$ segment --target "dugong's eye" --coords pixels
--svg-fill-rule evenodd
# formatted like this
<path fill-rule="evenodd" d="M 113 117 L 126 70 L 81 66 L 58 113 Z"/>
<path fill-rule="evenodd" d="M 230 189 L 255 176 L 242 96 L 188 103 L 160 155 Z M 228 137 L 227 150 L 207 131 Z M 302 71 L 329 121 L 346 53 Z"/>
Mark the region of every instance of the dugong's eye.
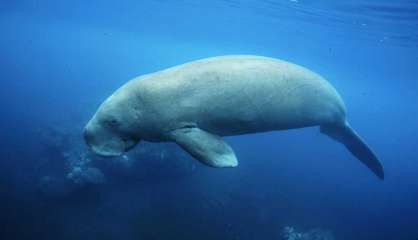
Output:
<path fill-rule="evenodd" d="M 116 119 L 112 118 L 110 119 L 109 119 L 105 122 L 107 125 L 111 127 L 115 127 L 119 125 L 119 123 Z"/>

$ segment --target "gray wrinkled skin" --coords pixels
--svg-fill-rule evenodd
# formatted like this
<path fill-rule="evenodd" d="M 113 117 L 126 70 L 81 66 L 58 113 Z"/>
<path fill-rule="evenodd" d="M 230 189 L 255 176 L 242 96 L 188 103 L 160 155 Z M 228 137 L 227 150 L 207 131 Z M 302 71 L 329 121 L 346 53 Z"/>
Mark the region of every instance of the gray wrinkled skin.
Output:
<path fill-rule="evenodd" d="M 345 117 L 345 108 L 341 99 L 333 87 L 318 75 L 302 67 L 280 60 L 256 56 L 222 56 L 188 63 L 151 74 L 138 77 L 125 84 L 105 101 L 87 125 L 85 131 L 87 141 L 94 151 L 103 155 L 118 155 L 134 146 L 141 139 L 149 141 L 170 141 L 171 131 L 185 127 L 196 126 L 206 131 L 220 136 L 224 136 L 304 127 L 336 122 L 343 122 Z"/>
<path fill-rule="evenodd" d="M 133 79 L 121 87 L 103 103 L 85 128 L 85 140 L 94 152 L 106 156 L 117 156 L 133 147 L 142 139 L 148 141 L 174 141 L 197 160 L 212 167 L 233 167 L 239 165 L 232 148 L 220 137 L 224 136 L 307 127 L 319 125 L 322 133 L 345 145 L 348 150 L 375 173 L 379 178 L 384 179 L 383 168 L 374 153 L 351 127 L 345 119 L 345 105 L 334 88 L 320 76 L 305 68 L 281 60 L 256 56 L 223 56 L 195 61 Z"/>

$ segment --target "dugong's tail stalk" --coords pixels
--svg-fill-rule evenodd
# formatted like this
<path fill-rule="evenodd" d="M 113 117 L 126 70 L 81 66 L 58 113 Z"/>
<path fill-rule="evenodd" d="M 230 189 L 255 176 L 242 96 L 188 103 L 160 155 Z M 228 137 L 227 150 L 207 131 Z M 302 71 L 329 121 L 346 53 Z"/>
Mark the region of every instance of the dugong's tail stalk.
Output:
<path fill-rule="evenodd" d="M 382 166 L 376 156 L 363 140 L 360 137 L 350 126 L 346 121 L 343 125 L 337 126 L 332 126 L 324 125 L 320 127 L 321 133 L 325 134 L 337 141 L 345 145 L 346 148 L 358 159 L 363 163 L 375 174 L 381 179 L 384 180 L 384 171 Z"/>

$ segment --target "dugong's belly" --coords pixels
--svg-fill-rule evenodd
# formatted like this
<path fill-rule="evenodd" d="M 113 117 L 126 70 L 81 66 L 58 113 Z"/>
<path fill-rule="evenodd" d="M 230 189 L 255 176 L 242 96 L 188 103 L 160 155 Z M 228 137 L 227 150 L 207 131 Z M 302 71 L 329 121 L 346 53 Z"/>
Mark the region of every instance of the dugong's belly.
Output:
<path fill-rule="evenodd" d="M 303 127 L 324 124 L 328 122 L 341 121 L 345 118 L 345 110 L 342 100 L 332 86 L 318 75 L 302 67 L 286 62 L 268 58 L 249 56 L 229 56 L 193 62 L 143 77 L 133 81 L 138 93 L 141 111 L 142 132 L 146 131 L 151 138 L 158 138 L 174 129 L 186 126 L 195 125 L 204 130 L 223 136 Z"/>

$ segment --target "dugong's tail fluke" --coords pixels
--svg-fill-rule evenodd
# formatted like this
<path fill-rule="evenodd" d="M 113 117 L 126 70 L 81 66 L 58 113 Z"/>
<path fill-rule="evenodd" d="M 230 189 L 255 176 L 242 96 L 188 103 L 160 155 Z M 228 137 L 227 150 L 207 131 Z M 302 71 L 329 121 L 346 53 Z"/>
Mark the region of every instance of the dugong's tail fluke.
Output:
<path fill-rule="evenodd" d="M 358 159 L 362 162 L 374 173 L 381 179 L 384 180 L 384 172 L 383 168 L 381 164 L 374 153 L 360 137 L 350 126 L 348 123 L 346 123 L 340 126 L 333 126 L 325 125 L 320 127 L 321 132 L 329 136 L 335 140 L 344 144 L 349 151 Z"/>

